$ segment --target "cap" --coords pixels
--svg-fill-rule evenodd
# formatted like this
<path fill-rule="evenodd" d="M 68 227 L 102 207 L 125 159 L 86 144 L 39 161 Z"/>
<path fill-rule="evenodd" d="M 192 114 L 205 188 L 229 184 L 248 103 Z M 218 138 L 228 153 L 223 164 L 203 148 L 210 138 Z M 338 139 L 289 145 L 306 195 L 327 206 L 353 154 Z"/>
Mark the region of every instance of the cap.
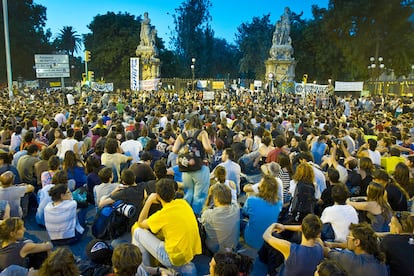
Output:
<path fill-rule="evenodd" d="M 91 241 L 90 241 L 86 247 L 86 254 L 89 259 L 94 262 L 98 264 L 110 264 L 113 251 L 110 245 L 104 241 L 99 239 L 95 239 Z"/>

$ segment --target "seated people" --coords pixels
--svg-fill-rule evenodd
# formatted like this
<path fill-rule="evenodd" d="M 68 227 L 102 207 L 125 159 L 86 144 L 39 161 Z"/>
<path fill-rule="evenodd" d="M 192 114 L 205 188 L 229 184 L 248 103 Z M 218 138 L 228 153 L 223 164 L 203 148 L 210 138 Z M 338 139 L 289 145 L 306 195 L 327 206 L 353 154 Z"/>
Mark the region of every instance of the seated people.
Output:
<path fill-rule="evenodd" d="M 206 209 L 202 212 L 201 218 L 201 222 L 205 229 L 206 233 L 206 247 L 213 253 L 229 248 L 235 249 L 238 244 L 240 229 L 240 210 L 237 204 L 233 203 L 230 189 L 224 184 L 217 183 L 210 187 L 209 194 L 207 198 L 207 202 L 213 201 L 214 207 Z"/>
<path fill-rule="evenodd" d="M 113 173 L 111 168 L 105 167 L 99 171 L 98 175 L 101 180 L 102 183 L 93 187 L 94 201 L 96 206 L 98 206 L 101 199 L 105 196 L 109 196 L 119 185 L 118 183 L 112 183 L 113 177 Z"/>
<path fill-rule="evenodd" d="M 68 180 L 66 172 L 62 171 L 57 171 L 56 174 L 55 172 L 51 181 L 52 184 L 49 184 L 44 187 L 38 191 L 38 205 L 36 213 L 36 223 L 43 226 L 45 225 L 44 212 L 46 206 L 49 202 L 53 202 L 49 194 L 50 189 L 55 185 L 58 184 L 67 184 Z"/>
<path fill-rule="evenodd" d="M 237 275 L 249 275 L 253 263 L 252 259 L 246 256 L 231 252 L 217 252 L 211 260 L 209 266 L 210 264 L 209 271 L 211 276 L 216 276 Z"/>
<path fill-rule="evenodd" d="M 347 187 L 343 184 L 335 184 L 332 189 L 332 197 L 334 201 L 334 205 L 326 208 L 323 210 L 321 218 L 322 223 L 331 223 L 332 227 L 335 234 L 335 241 L 341 242 L 345 242 L 346 238 L 349 233 L 349 226 L 351 223 L 358 224 L 358 215 L 356 211 L 352 206 L 346 205 L 346 200 L 349 194 Z"/>
<path fill-rule="evenodd" d="M 1 242 L 0 255 L 0 272 L 6 268 L 11 265 L 18 265 L 24 267 L 28 267 L 27 259 L 28 255 L 35 253 L 46 252 L 51 250 L 53 246 L 50 242 L 40 243 L 34 243 L 29 240 L 23 240 L 25 231 L 24 222 L 20 218 L 15 217 L 9 218 L 0 224 L 0 238 Z"/>
<path fill-rule="evenodd" d="M 115 189 L 111 193 L 108 197 L 102 197 L 99 203 L 99 208 L 112 204 L 119 200 L 127 204 L 133 205 L 136 209 L 135 215 L 129 218 L 129 228 L 137 221 L 139 213 L 141 211 L 144 198 L 144 186 L 140 184 L 138 186 L 135 182 L 135 176 L 133 172 L 128 169 L 124 169 L 121 175 L 121 181 L 122 185 L 120 185 Z"/>
<path fill-rule="evenodd" d="M 414 241 L 413 237 L 414 223 L 414 217 L 408 212 L 396 212 L 391 220 L 390 227 L 390 234 L 383 237 L 380 243 L 380 248 L 385 254 L 386 263 L 390 269 L 390 275 L 414 275 L 414 268 L 411 261 L 414 259 Z"/>
<path fill-rule="evenodd" d="M 57 184 L 48 191 L 52 201 L 47 204 L 44 211 L 46 229 L 52 242 L 57 245 L 64 245 L 73 243 L 78 241 L 85 230 L 78 222 L 76 210 L 77 210 L 77 205 L 76 201 L 72 199 L 72 195 L 66 184 Z"/>
<path fill-rule="evenodd" d="M 165 178 L 158 181 L 156 185 L 156 193 L 152 193 L 147 199 L 142 210 L 137 223 L 139 227 L 134 231 L 133 236 L 132 243 L 138 246 L 142 253 L 143 265 L 150 266 L 150 261 L 151 255 L 159 261 L 164 266 L 170 268 L 174 268 L 178 271 L 184 267 L 195 270 L 194 266 L 191 262 L 195 255 L 201 254 L 202 249 L 197 222 L 193 211 L 190 205 L 183 199 L 174 199 L 175 195 L 174 181 Z M 153 203 L 161 203 L 162 209 L 148 217 L 148 213 L 150 208 Z M 165 240 L 161 240 L 154 233 L 162 234 Z"/>
<path fill-rule="evenodd" d="M 263 245 L 263 240 L 260 235 L 263 234 L 267 227 L 278 220 L 278 217 L 283 205 L 283 200 L 279 198 L 278 191 L 279 191 L 278 184 L 275 177 L 268 175 L 264 175 L 259 185 L 259 192 L 257 195 L 248 197 L 242 209 L 243 216 L 249 219 L 244 230 L 244 239 L 247 245 L 256 249 L 258 249 Z"/>
<path fill-rule="evenodd" d="M 384 276 L 388 275 L 387 268 L 386 269 L 384 254 L 380 252 L 377 237 L 371 226 L 366 223 L 362 223 L 358 224 L 351 224 L 349 228 L 350 233 L 347 237 L 346 246 L 347 250 L 338 251 L 336 250 L 331 250 L 327 247 L 324 248 L 325 256 L 335 261 L 344 268 L 348 275 L 373 275 Z"/>
<path fill-rule="evenodd" d="M 10 206 L 6 200 L 0 200 L 0 223 L 2 223 L 2 222 L 10 217 Z"/>
<path fill-rule="evenodd" d="M 367 217 L 370 221 L 371 225 L 376 232 L 389 232 L 389 224 L 391 217 L 391 212 L 392 210 L 388 203 L 384 197 L 385 190 L 383 186 L 375 182 L 371 182 L 367 189 L 367 197 L 355 197 L 347 199 L 346 203 L 351 206 L 358 210 L 367 212 Z"/>
<path fill-rule="evenodd" d="M 50 254 L 39 269 L 38 275 L 50 276 L 55 275 L 67 276 L 76 275 L 80 275 L 78 267 L 77 267 L 75 258 L 73 254 L 69 248 L 59 247 L 57 250 Z"/>
<path fill-rule="evenodd" d="M 28 203 L 28 199 L 25 203 L 23 207 L 26 211 L 25 212 L 22 210 L 21 201 L 25 195 L 34 191 L 34 186 L 27 184 L 14 185 L 14 175 L 11 171 L 7 171 L 0 175 L 0 200 L 5 200 L 9 202 L 10 208 L 10 217 L 23 217 L 23 213 L 27 213 Z"/>
<path fill-rule="evenodd" d="M 318 240 L 320 236 L 322 228 L 322 224 L 320 220 L 316 215 L 308 214 L 303 220 L 301 225 L 285 225 L 277 223 L 273 223 L 268 227 L 263 235 L 263 239 L 273 248 L 281 252 L 284 258 L 284 265 L 281 270 L 280 275 L 313 275 L 318 265 L 324 258 L 323 249 Z M 302 231 L 302 236 L 301 244 L 292 243 L 283 239 L 272 236 L 273 231 L 281 232 L 286 230 L 295 231 Z"/>

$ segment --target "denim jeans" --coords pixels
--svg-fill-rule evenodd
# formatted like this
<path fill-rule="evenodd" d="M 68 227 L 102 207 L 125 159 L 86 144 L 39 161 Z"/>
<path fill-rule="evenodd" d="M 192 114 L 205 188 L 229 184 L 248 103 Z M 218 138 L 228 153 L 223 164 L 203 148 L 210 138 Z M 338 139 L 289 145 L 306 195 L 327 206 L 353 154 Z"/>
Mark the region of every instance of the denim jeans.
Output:
<path fill-rule="evenodd" d="M 141 228 L 137 228 L 134 232 L 132 236 L 132 244 L 138 246 L 142 254 L 142 264 L 146 266 L 151 266 L 151 255 L 157 259 L 161 264 L 168 268 L 172 268 L 176 271 L 182 273 L 179 275 L 188 276 L 193 276 L 197 275 L 195 265 L 191 262 L 179 267 L 173 265 L 170 260 L 168 254 L 165 249 L 165 245 L 164 241 L 159 240 L 156 236 L 149 231 Z"/>
<path fill-rule="evenodd" d="M 182 179 L 183 177 L 184 191 L 184 198 L 191 206 L 193 210 L 196 215 L 201 215 L 201 212 L 207 198 L 210 181 L 210 172 L 207 166 L 203 165 L 201 169 L 197 171 L 191 172 L 183 172 Z"/>

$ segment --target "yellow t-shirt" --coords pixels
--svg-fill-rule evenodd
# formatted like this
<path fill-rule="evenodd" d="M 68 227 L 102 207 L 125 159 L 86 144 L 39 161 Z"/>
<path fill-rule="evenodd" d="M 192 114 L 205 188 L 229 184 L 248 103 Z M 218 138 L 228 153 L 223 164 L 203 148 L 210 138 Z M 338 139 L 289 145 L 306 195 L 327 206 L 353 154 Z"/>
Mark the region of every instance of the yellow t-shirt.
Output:
<path fill-rule="evenodd" d="M 194 256 L 202 253 L 201 240 L 196 219 L 192 209 L 186 201 L 182 199 L 176 199 L 164 205 L 162 209 L 152 215 L 148 218 L 147 222 L 151 231 L 154 233 L 161 231 L 161 233 L 165 238 L 165 248 L 173 265 L 178 266 L 184 265 L 192 260 Z"/>

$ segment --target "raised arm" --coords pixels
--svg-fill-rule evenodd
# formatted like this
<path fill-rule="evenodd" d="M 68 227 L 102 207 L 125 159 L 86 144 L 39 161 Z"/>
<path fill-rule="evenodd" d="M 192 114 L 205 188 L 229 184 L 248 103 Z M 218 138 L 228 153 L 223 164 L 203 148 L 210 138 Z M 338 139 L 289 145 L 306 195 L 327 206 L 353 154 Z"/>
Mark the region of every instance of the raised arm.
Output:
<path fill-rule="evenodd" d="M 283 224 L 276 223 L 272 223 L 266 230 L 263 235 L 263 239 L 271 246 L 279 251 L 283 254 L 285 260 L 289 257 L 290 253 L 290 247 L 291 243 L 288 241 L 274 237 L 272 234 L 275 230 L 277 232 L 281 232 L 285 229 Z"/>

